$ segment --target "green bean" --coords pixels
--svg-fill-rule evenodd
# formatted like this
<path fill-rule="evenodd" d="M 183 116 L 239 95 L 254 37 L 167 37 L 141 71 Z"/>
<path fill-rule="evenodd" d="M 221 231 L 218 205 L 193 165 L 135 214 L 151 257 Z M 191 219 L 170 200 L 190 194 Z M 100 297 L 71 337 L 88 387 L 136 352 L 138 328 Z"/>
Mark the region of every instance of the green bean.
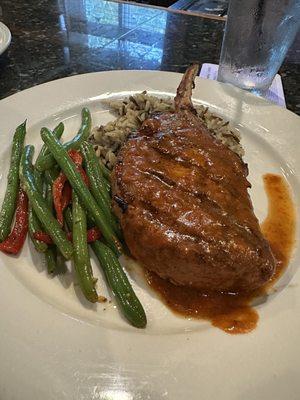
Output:
<path fill-rule="evenodd" d="M 47 244 L 43 242 L 38 240 L 34 238 L 34 233 L 42 230 L 39 220 L 30 203 L 29 208 L 29 235 L 33 243 L 36 250 L 43 253 L 46 252 L 47 248 L 48 248 Z M 45 194 L 44 187 L 44 182 L 43 180 L 44 174 L 34 168 L 34 177 L 38 191 L 45 197 L 44 194 Z"/>
<path fill-rule="evenodd" d="M 47 249 L 46 253 L 45 251 L 45 259 L 47 267 L 47 272 L 50 274 L 54 273 L 57 267 L 57 251 L 55 246 L 50 246 Z"/>
<path fill-rule="evenodd" d="M 73 188 L 76 192 L 83 205 L 94 220 L 96 225 L 101 231 L 105 239 L 111 248 L 118 254 L 120 254 L 122 248 L 121 244 L 114 233 L 111 226 L 107 224 L 102 212 L 83 181 L 81 175 L 78 171 L 74 163 L 69 156 L 67 152 L 60 142 L 59 142 L 47 128 L 42 128 L 41 133 L 42 140 L 46 143 L 51 152 Z"/>
<path fill-rule="evenodd" d="M 43 180 L 44 172 L 39 170 L 35 165 L 34 171 L 34 175 L 35 181 L 41 193 L 43 192 Z M 43 145 L 38 156 L 36 160 L 36 165 L 37 165 L 42 161 L 44 157 L 51 154 L 49 150 L 46 145 Z M 59 123 L 54 129 L 53 131 L 53 135 L 58 139 L 60 139 L 63 133 L 64 129 L 64 125 L 63 123 Z"/>
<path fill-rule="evenodd" d="M 72 231 L 74 250 L 74 265 L 81 289 L 83 293 L 88 300 L 92 302 L 97 302 L 98 298 L 97 292 L 95 288 L 95 279 L 94 279 L 91 265 L 87 241 L 87 227 L 86 216 L 85 212 L 80 203 L 77 195 L 73 189 L 72 204 L 72 209 L 73 227 Z"/>
<path fill-rule="evenodd" d="M 29 234 L 32 241 L 36 250 L 43 253 L 47 250 L 48 247 L 46 243 L 39 241 L 34 238 L 34 233 L 41 230 L 41 225 L 30 204 L 29 211 Z M 43 180 L 44 176 L 44 173 L 34 168 L 34 176 L 36 184 L 40 193 L 43 193 L 43 197 L 45 197 L 44 188 L 44 184 Z M 58 139 L 62 136 L 64 129 L 63 123 L 59 123 L 52 132 Z M 36 162 L 40 162 L 38 161 L 47 154 L 51 154 L 50 153 L 46 145 L 43 146 L 37 158 Z M 49 260 L 54 259 L 50 255 Z M 46 255 L 46 260 L 48 265 L 48 259 Z"/>
<path fill-rule="evenodd" d="M 44 253 L 47 249 L 48 248 L 47 244 L 38 240 L 34 238 L 34 233 L 42 230 L 41 227 L 40 223 L 37 216 L 36 215 L 33 210 L 31 204 L 29 204 L 29 214 L 28 219 L 29 229 L 29 235 L 34 246 L 36 250 L 36 251 Z M 35 169 L 34 170 L 34 178 L 36 183 L 37 189 L 38 189 L 41 194 L 43 190 L 43 173 L 40 172 Z"/>
<path fill-rule="evenodd" d="M 107 192 L 110 197 L 111 190 L 111 186 L 110 179 L 111 172 L 104 164 L 101 159 L 97 157 L 99 163 L 99 167 L 101 172 L 101 174 L 103 177 L 103 182 L 105 186 Z"/>
<path fill-rule="evenodd" d="M 67 142 L 63 145 L 66 150 L 67 151 L 71 149 L 78 149 L 83 141 L 88 139 L 91 129 L 91 116 L 89 111 L 87 108 L 83 108 L 81 113 L 82 117 L 82 121 L 81 126 L 77 134 L 71 141 Z M 55 165 L 55 161 L 54 157 L 50 154 L 42 158 L 39 163 L 36 164 L 37 169 L 41 170 L 41 171 L 49 169 Z"/>
<path fill-rule="evenodd" d="M 34 238 L 34 233 L 42 230 L 38 219 L 34 213 L 30 204 L 29 208 L 28 225 L 28 229 L 31 240 L 36 250 L 37 251 L 42 253 L 46 252 L 47 248 L 48 248 L 47 244 Z"/>
<path fill-rule="evenodd" d="M 99 166 L 103 179 L 103 183 L 107 192 L 109 196 L 111 196 L 111 192 L 110 175 L 110 171 L 104 166 L 103 162 L 99 159 Z M 108 171 L 108 173 L 105 172 Z"/>
<path fill-rule="evenodd" d="M 57 250 L 56 246 L 52 245 L 48 246 L 47 250 L 45 253 L 45 259 L 48 273 L 51 274 L 55 272 L 57 268 Z M 51 184 L 47 183 L 46 185 L 46 189 L 45 198 L 47 204 L 51 211 L 52 213 L 53 211 L 53 203 L 52 188 Z"/>
<path fill-rule="evenodd" d="M 26 192 L 32 207 L 44 228 L 51 237 L 53 241 L 57 246 L 66 259 L 72 258 L 73 248 L 59 224 L 52 214 L 45 200 L 39 191 L 35 182 L 33 173 L 32 158 L 34 149 L 33 146 L 26 146 L 22 155 L 20 173 L 22 184 Z"/>
<path fill-rule="evenodd" d="M 104 244 L 99 241 L 96 241 L 90 244 L 94 252 L 99 261 L 104 273 L 109 286 L 123 314 L 132 325 L 139 328 L 144 328 L 147 323 L 146 314 L 129 281 L 123 269 L 114 253 Z"/>
<path fill-rule="evenodd" d="M 47 182 L 48 183 L 52 186 L 57 177 L 58 177 L 59 173 L 60 170 L 58 166 L 54 166 L 54 167 L 45 171 L 45 178 Z"/>
<path fill-rule="evenodd" d="M 51 211 L 53 212 L 53 203 L 52 188 L 51 184 L 47 183 L 46 186 L 46 191 L 45 196 L 46 202 Z"/>
<path fill-rule="evenodd" d="M 110 178 L 111 172 L 104 164 L 100 159 L 99 161 L 99 166 L 101 170 L 102 174 L 107 181 L 110 181 Z"/>
<path fill-rule="evenodd" d="M 43 145 L 39 154 L 36 160 L 36 167 L 38 170 L 37 166 L 42 163 L 43 163 L 43 159 L 47 156 L 51 156 L 51 154 L 49 150 L 46 145 Z M 64 131 L 64 125 L 61 121 L 54 129 L 53 132 L 54 136 L 58 139 L 60 139 Z"/>
<path fill-rule="evenodd" d="M 64 257 L 58 252 L 57 253 L 56 268 L 55 272 L 60 275 L 66 273 L 68 270 L 66 263 L 66 261 Z"/>
<path fill-rule="evenodd" d="M 44 173 L 39 171 L 38 170 L 34 168 L 34 178 L 38 189 L 40 193 L 43 193 L 43 179 Z"/>
<path fill-rule="evenodd" d="M 28 218 L 29 224 L 29 235 L 33 243 L 36 250 L 36 251 L 44 253 L 47 249 L 48 248 L 47 244 L 38 240 L 34 238 L 34 233 L 42 230 L 41 227 L 40 223 L 30 203 L 29 205 L 29 214 Z M 34 168 L 33 172 L 36 185 L 39 192 L 42 193 L 43 191 L 43 173 L 39 171 Z"/>
<path fill-rule="evenodd" d="M 101 170 L 100 166 L 100 162 L 96 155 L 92 144 L 86 141 L 84 141 L 81 146 L 80 149 L 83 155 L 87 174 L 90 175 L 93 182 L 93 187 L 97 187 L 100 192 L 104 202 L 110 207 L 111 198 L 105 187 L 106 183 Z"/>
<path fill-rule="evenodd" d="M 109 196 L 111 195 L 111 185 L 109 181 L 103 176 L 104 181 L 104 185 Z M 101 162 L 100 160 L 99 163 Z"/>
<path fill-rule="evenodd" d="M 67 226 L 67 228 L 70 230 L 68 231 L 72 231 L 73 221 L 72 212 L 70 207 L 67 207 L 64 212 L 64 216 Z"/>
<path fill-rule="evenodd" d="M 32 241 L 35 248 L 38 252 L 43 253 L 45 252 L 48 246 L 44 243 L 39 240 L 35 240 L 34 233 L 41 230 L 41 226 L 39 222 L 39 220 L 32 208 L 30 203 L 29 205 L 28 224 L 29 235 L 31 240 Z M 33 174 L 34 178 L 37 188 L 40 193 L 43 193 L 44 182 L 43 181 L 43 172 L 41 172 L 34 168 L 33 170 Z"/>
<path fill-rule="evenodd" d="M 26 121 L 19 125 L 16 129 L 13 139 L 11 155 L 10 162 L 10 166 L 7 178 L 7 186 L 0 214 L 0 242 L 4 241 L 7 237 L 11 230 L 11 226 L 15 211 L 17 198 L 19 187 L 19 169 L 21 157 L 23 149 L 26 132 Z"/>
<path fill-rule="evenodd" d="M 100 170 L 99 161 L 96 156 L 95 152 L 92 145 L 87 142 L 83 142 L 80 148 L 84 158 L 86 170 L 89 180 L 90 186 L 90 190 L 96 201 L 103 212 L 104 216 L 109 224 L 113 227 L 113 229 L 120 238 L 121 234 L 119 227 L 116 218 L 113 214 L 110 205 L 111 201 L 110 197 L 107 192 L 103 182 L 104 179 Z"/>

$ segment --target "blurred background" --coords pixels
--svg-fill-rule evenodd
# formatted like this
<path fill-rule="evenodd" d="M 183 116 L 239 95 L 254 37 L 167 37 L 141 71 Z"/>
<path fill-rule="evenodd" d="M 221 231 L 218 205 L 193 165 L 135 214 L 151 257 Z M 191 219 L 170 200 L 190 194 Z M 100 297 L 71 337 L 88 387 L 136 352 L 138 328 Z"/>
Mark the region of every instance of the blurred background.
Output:
<path fill-rule="evenodd" d="M 12 42 L 8 49 L 0 56 L 0 99 L 16 92 L 41 83 L 71 75 L 90 72 L 117 69 L 144 69 L 183 72 L 190 63 L 196 61 L 200 63 L 219 63 L 222 41 L 225 25 L 228 0 L 139 0 L 132 1 L 78 0 L 17 0 L 0 0 L 0 20 L 8 26 L 12 34 Z M 299 87 L 300 65 L 300 33 L 289 51 L 279 72 L 282 78 L 287 107 L 300 115 L 300 94 Z"/>
<path fill-rule="evenodd" d="M 222 16 L 226 15 L 227 10 L 228 6 L 228 0 L 134 0 L 138 3 L 149 4 L 157 6 L 170 7 L 173 9 L 188 11 L 192 11 L 211 15 Z"/>

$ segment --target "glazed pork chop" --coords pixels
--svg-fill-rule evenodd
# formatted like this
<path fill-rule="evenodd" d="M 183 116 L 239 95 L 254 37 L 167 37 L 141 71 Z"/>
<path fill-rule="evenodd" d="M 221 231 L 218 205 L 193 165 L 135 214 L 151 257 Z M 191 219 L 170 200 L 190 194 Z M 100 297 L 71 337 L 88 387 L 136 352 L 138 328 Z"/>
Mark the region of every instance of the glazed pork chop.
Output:
<path fill-rule="evenodd" d="M 197 116 L 191 101 L 192 88 L 199 66 L 193 65 L 186 72 L 179 86 L 175 100 L 175 112 L 165 112 L 154 115 L 145 121 L 137 134 L 129 138 L 119 153 L 113 174 L 113 202 L 114 209 L 119 218 L 127 245 L 133 257 L 147 269 L 172 282 L 177 285 L 189 286 L 207 291 L 246 291 L 253 290 L 261 286 L 269 280 L 275 270 L 275 261 L 268 243 L 261 233 L 258 221 L 254 214 L 252 205 L 247 189 L 251 186 L 247 180 L 248 170 L 242 159 L 214 137 L 210 133 Z"/>

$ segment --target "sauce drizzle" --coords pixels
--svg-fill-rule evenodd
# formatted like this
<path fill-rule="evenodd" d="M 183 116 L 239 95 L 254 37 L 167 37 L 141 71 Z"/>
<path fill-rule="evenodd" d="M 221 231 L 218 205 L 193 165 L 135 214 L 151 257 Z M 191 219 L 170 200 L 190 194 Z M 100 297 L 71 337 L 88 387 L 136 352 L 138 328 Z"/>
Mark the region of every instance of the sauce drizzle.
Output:
<path fill-rule="evenodd" d="M 279 279 L 287 266 L 292 253 L 295 241 L 296 225 L 296 214 L 290 191 L 288 186 L 284 179 L 281 176 L 273 174 L 267 174 L 263 176 L 266 193 L 269 201 L 268 210 L 268 214 L 261 226 L 262 232 L 269 242 L 276 259 L 278 262 L 275 274 L 271 280 L 271 285 Z"/>
<path fill-rule="evenodd" d="M 213 326 L 217 327 L 230 334 L 236 334 L 247 333 L 256 328 L 259 317 L 257 312 L 251 305 L 252 301 L 257 297 L 265 295 L 270 288 L 282 274 L 288 264 L 292 251 L 295 240 L 296 219 L 294 206 L 289 188 L 284 178 L 278 175 L 272 174 L 267 174 L 263 176 L 266 193 L 268 197 L 268 215 L 261 227 L 263 233 L 269 242 L 277 262 L 276 271 L 270 282 L 262 288 L 256 291 L 247 294 L 231 293 L 203 293 L 195 289 L 177 286 L 159 277 L 155 274 L 150 272 L 146 272 L 146 277 L 149 284 L 160 296 L 164 302 L 172 311 L 185 317 L 192 318 L 209 320 Z"/>

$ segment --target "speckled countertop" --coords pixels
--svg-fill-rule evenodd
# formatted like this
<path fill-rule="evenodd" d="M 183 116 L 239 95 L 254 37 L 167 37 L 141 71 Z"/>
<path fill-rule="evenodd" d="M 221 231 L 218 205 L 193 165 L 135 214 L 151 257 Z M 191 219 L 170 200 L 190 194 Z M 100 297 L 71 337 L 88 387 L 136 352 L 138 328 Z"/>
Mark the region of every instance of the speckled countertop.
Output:
<path fill-rule="evenodd" d="M 99 0 L 14 0 L 2 0 L 0 8 L 0 20 L 8 26 L 12 33 L 12 43 L 8 50 L 0 56 L 0 99 L 16 92 L 41 83 L 71 75 L 113 69 L 156 69 L 182 72 L 191 61 L 218 63 L 224 25 L 223 21 L 204 18 L 182 13 L 177 13 L 157 8 L 139 6 Z M 282 77 L 288 109 L 300 114 L 300 49 L 298 36 L 280 71 Z"/>

